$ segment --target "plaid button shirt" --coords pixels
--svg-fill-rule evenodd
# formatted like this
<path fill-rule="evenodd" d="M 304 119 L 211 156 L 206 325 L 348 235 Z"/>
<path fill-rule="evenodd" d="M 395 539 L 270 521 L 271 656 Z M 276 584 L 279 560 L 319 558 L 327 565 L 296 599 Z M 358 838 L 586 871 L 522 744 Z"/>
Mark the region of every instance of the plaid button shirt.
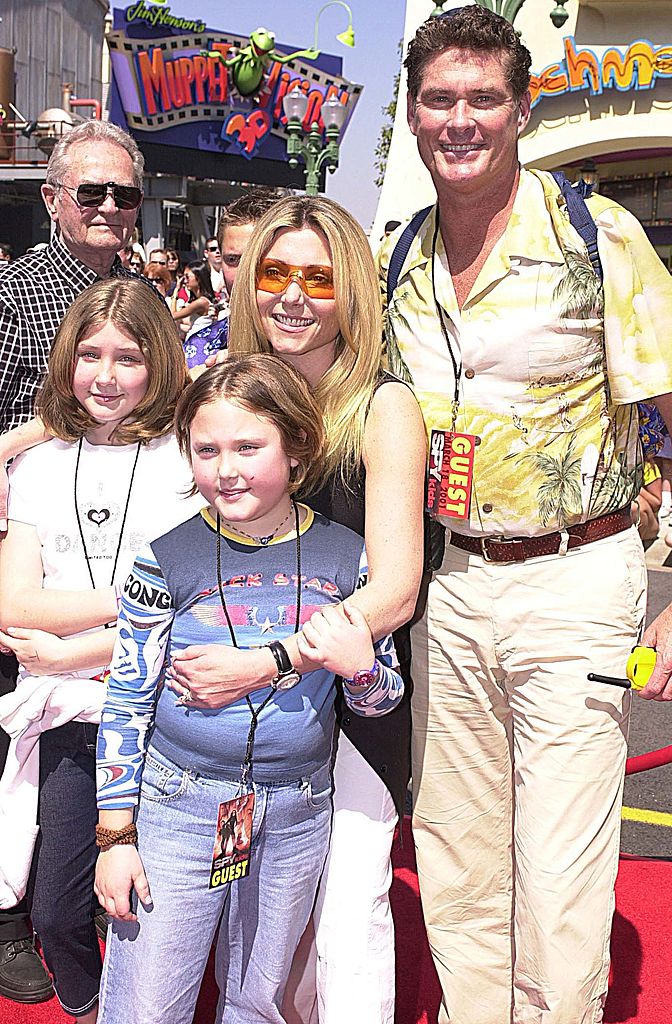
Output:
<path fill-rule="evenodd" d="M 72 255 L 57 235 L 49 246 L 37 252 L 29 253 L 8 265 L 0 274 L 0 432 L 5 431 L 27 421 L 32 415 L 34 398 L 46 370 L 49 352 L 58 327 L 71 304 L 80 293 L 99 279 L 98 275 Z M 137 277 L 123 267 L 116 256 L 109 276 L 116 277 Z"/>

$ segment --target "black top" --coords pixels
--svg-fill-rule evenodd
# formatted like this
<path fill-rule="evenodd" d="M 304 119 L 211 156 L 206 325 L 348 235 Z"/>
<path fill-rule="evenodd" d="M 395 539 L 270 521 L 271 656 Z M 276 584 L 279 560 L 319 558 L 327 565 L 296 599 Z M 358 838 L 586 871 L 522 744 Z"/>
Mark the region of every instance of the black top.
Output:
<path fill-rule="evenodd" d="M 406 792 L 410 776 L 411 702 L 412 684 L 410 673 L 410 628 L 407 624 L 393 634 L 405 687 L 405 694 L 399 706 L 389 714 L 376 718 L 361 718 L 351 713 L 345 704 L 339 684 L 336 706 L 337 719 L 340 727 L 351 742 L 376 772 L 388 788 L 400 817 L 404 815 Z M 318 492 L 308 497 L 307 504 L 326 517 L 351 529 L 363 537 L 365 528 L 365 485 L 366 473 L 364 465 L 360 464 L 350 483 L 350 487 L 346 490 L 336 475 L 328 478 Z M 383 373 L 376 387 L 389 382 L 399 383 L 399 379 L 388 373 Z"/>

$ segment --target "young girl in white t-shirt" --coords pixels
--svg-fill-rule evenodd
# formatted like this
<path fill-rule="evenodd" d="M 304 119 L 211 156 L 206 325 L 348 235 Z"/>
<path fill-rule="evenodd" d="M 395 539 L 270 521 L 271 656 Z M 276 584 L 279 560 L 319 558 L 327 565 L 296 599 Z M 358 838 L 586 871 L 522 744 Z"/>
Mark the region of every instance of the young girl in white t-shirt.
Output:
<path fill-rule="evenodd" d="M 16 809 L 8 796 L 8 774 L 31 776 L 37 785 L 37 739 L 42 729 L 39 760 L 39 829 L 28 896 L 32 918 L 63 1009 L 85 1024 L 96 1021 L 101 962 L 94 921 L 97 904 L 92 890 L 96 855 L 95 742 L 104 689 L 103 677 L 112 652 L 117 594 L 142 544 L 192 516 L 202 504 L 200 497 L 185 498 L 192 478 L 171 432 L 175 404 L 187 381 L 182 346 L 167 306 L 141 281 L 114 279 L 96 283 L 77 298 L 63 320 L 51 352 L 48 375 L 37 402 L 37 411 L 53 439 L 19 456 L 12 467 L 8 533 L 0 545 L 0 644 L 14 650 L 21 665 L 17 691 L 0 699 L 0 720 L 17 731 L 0 791 L 0 815 L 10 820 Z M 18 900 L 28 866 L 9 862 L 7 840 L 0 842 L 0 889 L 6 906 L 13 888 Z M 22 844 L 29 863 L 30 838 Z"/>

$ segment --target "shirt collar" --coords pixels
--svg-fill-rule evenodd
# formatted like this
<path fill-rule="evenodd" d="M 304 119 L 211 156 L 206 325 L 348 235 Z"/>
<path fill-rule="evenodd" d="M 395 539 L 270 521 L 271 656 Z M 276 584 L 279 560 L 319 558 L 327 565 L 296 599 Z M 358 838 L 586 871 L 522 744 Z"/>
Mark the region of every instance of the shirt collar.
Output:
<path fill-rule="evenodd" d="M 437 218 L 438 206 L 434 205 L 413 240 L 406 260 L 401 272 L 404 276 L 419 267 L 431 267 L 432 245 Z M 443 245 L 439 237 L 437 244 Z"/>
<path fill-rule="evenodd" d="M 57 232 L 49 245 L 49 251 L 52 262 L 63 278 L 75 282 L 85 288 L 91 285 L 100 279 L 98 274 L 72 254 L 63 241 L 61 237 Z M 119 257 L 116 253 L 109 276 L 118 276 L 118 271 L 122 266 Z"/>
<path fill-rule="evenodd" d="M 225 525 L 220 522 L 220 535 L 242 546 L 259 548 L 261 546 L 257 541 L 228 529 Z M 301 536 L 312 526 L 314 519 L 314 511 L 303 503 L 296 503 L 305 513 L 305 517 L 299 528 L 299 532 Z M 293 524 L 290 529 L 274 537 L 265 547 L 269 547 L 296 538 L 296 528 Z M 213 516 L 208 507 L 201 509 L 200 514 L 204 521 L 215 531 L 217 530 L 217 518 Z"/>
<path fill-rule="evenodd" d="M 557 201 L 558 191 L 550 175 L 540 172 L 521 169 L 519 184 L 508 225 L 496 250 L 504 265 L 504 269 L 508 268 L 512 259 L 522 259 L 562 265 L 565 261 L 556 231 L 562 226 L 562 218 Z M 438 208 L 435 204 L 413 241 L 403 271 L 404 275 L 419 267 L 429 268 L 432 254 L 432 245 Z M 437 251 L 443 250 L 440 234 L 437 240 Z M 543 205 L 538 202 L 543 195 Z"/>
<path fill-rule="evenodd" d="M 508 225 L 502 239 L 501 254 L 508 259 L 521 258 L 531 262 L 561 264 L 565 262 L 563 251 L 558 240 L 556 220 L 558 208 L 557 201 L 558 190 L 550 185 L 546 176 L 538 172 L 521 169 L 519 184 Z"/>

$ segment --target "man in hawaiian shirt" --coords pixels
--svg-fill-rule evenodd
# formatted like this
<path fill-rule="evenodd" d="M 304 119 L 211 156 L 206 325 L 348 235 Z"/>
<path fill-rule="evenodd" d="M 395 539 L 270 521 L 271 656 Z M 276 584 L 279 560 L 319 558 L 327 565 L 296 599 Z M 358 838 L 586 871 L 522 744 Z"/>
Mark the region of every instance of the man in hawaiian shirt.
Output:
<path fill-rule="evenodd" d="M 408 119 L 438 198 L 413 241 L 387 312 L 387 346 L 392 367 L 415 386 L 430 437 L 430 492 L 442 523 L 452 531 L 442 564 L 430 582 L 426 610 L 413 632 L 415 833 L 422 898 L 429 939 L 443 991 L 441 1024 L 596 1024 L 606 997 L 629 704 L 628 692 L 586 678 L 590 672 L 623 677 L 627 654 L 642 634 L 647 580 L 641 543 L 629 513 L 642 481 L 636 402 L 650 397 L 672 424 L 672 281 L 633 216 L 600 195 L 588 201 L 598 229 L 604 284 L 602 288 L 551 174 L 520 169 L 516 143 L 529 118 L 529 53 L 509 22 L 476 5 L 425 22 L 410 45 L 408 56 Z M 398 234 L 383 245 L 380 260 L 383 283 Z M 665 675 L 644 695 L 672 697 Z"/>

